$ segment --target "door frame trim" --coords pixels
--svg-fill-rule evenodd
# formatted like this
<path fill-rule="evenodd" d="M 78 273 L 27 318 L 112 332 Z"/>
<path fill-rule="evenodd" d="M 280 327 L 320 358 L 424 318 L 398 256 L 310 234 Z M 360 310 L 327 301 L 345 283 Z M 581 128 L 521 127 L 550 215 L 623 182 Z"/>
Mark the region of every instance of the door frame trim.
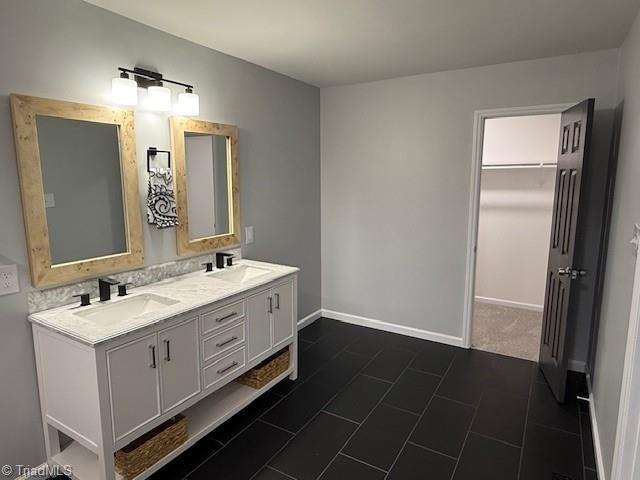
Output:
<path fill-rule="evenodd" d="M 471 330 L 473 315 L 473 308 L 475 289 L 476 267 L 476 252 L 478 233 L 478 226 L 481 184 L 481 173 L 485 120 L 494 118 L 551 114 L 559 114 L 575 105 L 575 102 L 568 103 L 521 107 L 476 110 L 474 115 L 473 145 L 470 178 L 470 192 L 468 216 L 466 266 L 465 290 L 464 299 L 462 340 L 464 348 L 471 349 Z"/>
<path fill-rule="evenodd" d="M 622 381 L 614 451 L 611 480 L 624 480 L 636 477 L 640 470 L 640 316 L 640 225 L 636 225 L 634 229 L 634 236 L 631 242 L 635 246 L 634 251 L 636 257 L 633 289 Z"/>

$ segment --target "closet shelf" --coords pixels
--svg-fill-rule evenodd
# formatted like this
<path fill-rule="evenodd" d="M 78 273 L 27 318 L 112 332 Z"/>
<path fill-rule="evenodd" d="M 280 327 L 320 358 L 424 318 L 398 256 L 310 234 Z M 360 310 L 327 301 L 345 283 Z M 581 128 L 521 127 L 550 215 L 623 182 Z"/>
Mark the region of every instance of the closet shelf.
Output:
<path fill-rule="evenodd" d="M 517 169 L 554 168 L 558 167 L 556 163 L 522 163 L 518 164 L 502 164 L 482 165 L 482 170 L 492 170 L 513 169 Z"/>

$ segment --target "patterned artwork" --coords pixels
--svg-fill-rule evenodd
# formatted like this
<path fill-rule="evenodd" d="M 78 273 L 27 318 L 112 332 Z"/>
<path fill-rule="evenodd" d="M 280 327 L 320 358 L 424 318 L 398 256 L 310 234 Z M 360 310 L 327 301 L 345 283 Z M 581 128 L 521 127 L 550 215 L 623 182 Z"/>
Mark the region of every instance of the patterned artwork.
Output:
<path fill-rule="evenodd" d="M 155 225 L 160 229 L 178 225 L 175 196 L 173 188 L 173 179 L 172 170 L 165 168 L 152 168 L 149 172 L 147 210 L 148 222 Z"/>

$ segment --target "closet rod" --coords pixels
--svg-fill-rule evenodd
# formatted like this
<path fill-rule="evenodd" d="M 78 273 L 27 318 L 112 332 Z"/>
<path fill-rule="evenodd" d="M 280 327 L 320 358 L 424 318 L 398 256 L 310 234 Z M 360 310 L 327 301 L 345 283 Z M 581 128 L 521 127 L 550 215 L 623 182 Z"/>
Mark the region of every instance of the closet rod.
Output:
<path fill-rule="evenodd" d="M 507 169 L 518 169 L 541 168 L 556 168 L 558 164 L 554 163 L 524 163 L 520 164 L 505 164 L 483 165 L 482 169 L 492 170 Z"/>

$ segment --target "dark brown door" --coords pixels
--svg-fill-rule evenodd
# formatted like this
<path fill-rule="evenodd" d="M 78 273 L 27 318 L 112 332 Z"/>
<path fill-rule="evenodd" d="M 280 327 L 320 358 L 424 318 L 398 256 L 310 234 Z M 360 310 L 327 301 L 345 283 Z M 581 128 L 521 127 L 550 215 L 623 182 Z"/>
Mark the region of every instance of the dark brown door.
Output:
<path fill-rule="evenodd" d="M 588 156 L 594 108 L 594 99 L 588 99 L 562 113 L 555 192 L 547 277 L 539 362 L 542 371 L 558 402 L 564 402 L 567 377 L 567 330 L 571 309 L 571 297 L 572 284 L 585 274 L 580 265 L 575 265 L 576 236 L 582 184 L 583 164 L 588 161 Z"/>

